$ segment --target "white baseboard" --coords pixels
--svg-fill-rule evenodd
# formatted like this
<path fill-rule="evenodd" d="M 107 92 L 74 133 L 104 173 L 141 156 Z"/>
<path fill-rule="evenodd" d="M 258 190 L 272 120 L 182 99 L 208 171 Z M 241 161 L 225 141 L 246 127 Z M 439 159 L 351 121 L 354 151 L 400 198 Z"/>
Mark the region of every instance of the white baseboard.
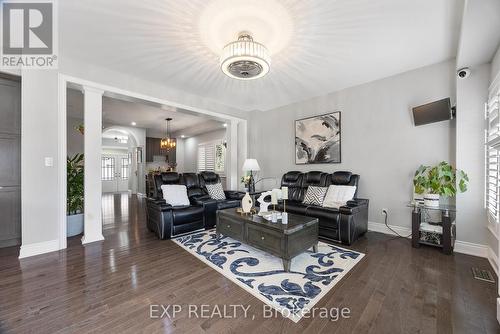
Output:
<path fill-rule="evenodd" d="M 497 275 L 497 276 L 499 275 L 498 266 L 498 257 L 491 248 L 492 247 L 488 247 L 488 251 L 487 249 L 488 255 L 488 260 L 493 269 Z"/>
<path fill-rule="evenodd" d="M 91 243 L 103 241 L 105 240 L 102 234 L 100 234 L 93 236 L 89 236 L 84 234 L 84 235 L 81 239 L 83 245 L 85 245 Z"/>
<path fill-rule="evenodd" d="M 21 245 L 19 259 L 29 257 L 59 250 L 59 240 L 58 239 L 36 243 L 31 244 Z"/>
<path fill-rule="evenodd" d="M 392 231 L 388 229 L 386 225 L 382 223 L 372 222 L 368 221 L 368 230 L 370 231 L 382 233 L 392 235 L 397 235 Z M 407 236 L 411 234 L 411 230 L 410 228 L 392 225 L 388 225 L 390 227 L 399 234 L 403 236 Z"/>
<path fill-rule="evenodd" d="M 454 248 L 454 252 L 475 256 L 486 258 L 488 258 L 488 246 L 484 245 L 467 242 L 458 240 L 456 240 L 455 243 Z"/>
<path fill-rule="evenodd" d="M 454 248 L 454 252 L 470 255 L 486 258 L 488 258 L 488 246 L 457 240 L 456 239 Z M 396 235 L 393 231 L 389 230 L 383 223 L 372 222 L 368 222 L 368 230 L 381 233 L 392 235 Z M 389 225 L 392 229 L 401 235 L 406 236 L 411 234 L 411 230 L 410 228 L 392 225 Z"/>

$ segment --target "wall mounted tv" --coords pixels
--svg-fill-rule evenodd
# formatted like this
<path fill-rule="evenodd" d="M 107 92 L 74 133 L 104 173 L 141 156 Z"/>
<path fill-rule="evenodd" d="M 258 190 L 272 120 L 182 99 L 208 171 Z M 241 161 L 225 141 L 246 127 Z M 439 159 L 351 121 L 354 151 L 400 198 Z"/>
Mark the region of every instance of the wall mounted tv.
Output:
<path fill-rule="evenodd" d="M 450 99 L 446 98 L 441 100 L 440 100 L 416 107 L 413 108 L 413 113 L 415 127 L 416 126 L 427 124 L 452 119 L 453 117 L 454 108 L 451 107 Z"/>

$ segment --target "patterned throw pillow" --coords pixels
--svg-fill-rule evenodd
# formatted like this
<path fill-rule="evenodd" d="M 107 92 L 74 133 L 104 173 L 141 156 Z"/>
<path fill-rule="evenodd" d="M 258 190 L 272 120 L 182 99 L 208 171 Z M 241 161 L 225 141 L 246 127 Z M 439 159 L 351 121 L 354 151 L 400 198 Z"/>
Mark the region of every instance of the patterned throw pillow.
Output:
<path fill-rule="evenodd" d="M 312 205 L 322 206 L 324 198 L 326 194 L 328 187 L 308 186 L 303 202 L 303 204 Z"/>
<path fill-rule="evenodd" d="M 206 186 L 209 196 L 213 199 L 218 200 L 222 200 L 226 199 L 226 197 L 222 187 L 222 185 L 219 181 L 219 183 L 213 184 L 207 184 Z"/>

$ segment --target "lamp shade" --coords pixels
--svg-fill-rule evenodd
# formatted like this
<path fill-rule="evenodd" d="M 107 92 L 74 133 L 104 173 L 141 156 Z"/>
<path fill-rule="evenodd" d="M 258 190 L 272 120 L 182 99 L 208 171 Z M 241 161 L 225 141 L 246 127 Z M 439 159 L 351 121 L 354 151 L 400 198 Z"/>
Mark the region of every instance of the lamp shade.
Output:
<path fill-rule="evenodd" d="M 246 159 L 243 165 L 242 170 L 245 171 L 260 171 L 260 167 L 256 159 Z"/>

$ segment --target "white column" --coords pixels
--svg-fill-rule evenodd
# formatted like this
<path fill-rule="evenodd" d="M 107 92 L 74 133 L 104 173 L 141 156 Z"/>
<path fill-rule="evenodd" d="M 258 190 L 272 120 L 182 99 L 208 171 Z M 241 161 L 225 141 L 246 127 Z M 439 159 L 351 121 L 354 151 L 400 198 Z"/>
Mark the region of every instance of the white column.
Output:
<path fill-rule="evenodd" d="M 102 98 L 104 91 L 91 87 L 84 86 L 84 147 L 85 161 L 84 190 L 84 235 L 82 239 L 83 244 L 104 240 L 102 233 L 101 192 L 102 192 L 101 173 L 102 123 Z"/>
<path fill-rule="evenodd" d="M 249 157 L 248 152 L 247 140 L 248 136 L 247 131 L 247 120 L 238 122 L 238 131 L 237 138 L 238 136 L 237 153 L 237 181 L 238 181 L 243 174 L 242 168 L 245 160 Z M 243 186 L 241 183 L 237 183 L 238 187 L 233 190 L 239 190 L 243 188 Z"/>
<path fill-rule="evenodd" d="M 230 189 L 235 191 L 238 187 L 238 121 L 232 120 L 230 123 L 230 144 L 229 142 L 230 148 Z"/>

